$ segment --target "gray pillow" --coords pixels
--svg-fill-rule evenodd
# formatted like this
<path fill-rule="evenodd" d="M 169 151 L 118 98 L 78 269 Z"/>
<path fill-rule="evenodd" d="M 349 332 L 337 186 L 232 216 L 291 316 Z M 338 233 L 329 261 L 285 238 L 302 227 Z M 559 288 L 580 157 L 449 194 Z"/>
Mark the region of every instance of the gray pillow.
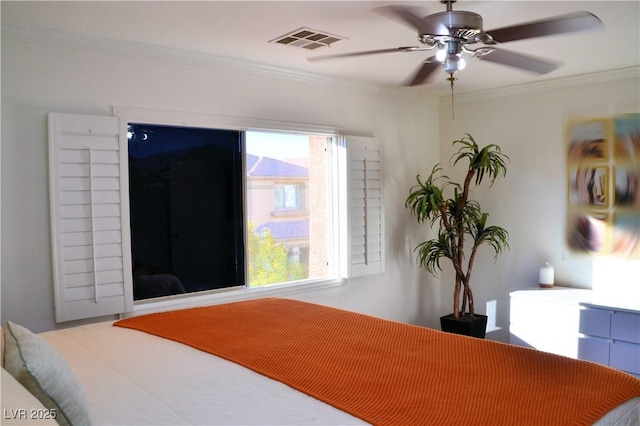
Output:
<path fill-rule="evenodd" d="M 28 390 L 47 408 L 56 414 L 56 419 L 60 425 L 90 425 L 90 419 L 84 395 L 80 384 L 62 357 L 50 343 L 27 329 L 8 321 L 5 333 L 5 369 Z"/>

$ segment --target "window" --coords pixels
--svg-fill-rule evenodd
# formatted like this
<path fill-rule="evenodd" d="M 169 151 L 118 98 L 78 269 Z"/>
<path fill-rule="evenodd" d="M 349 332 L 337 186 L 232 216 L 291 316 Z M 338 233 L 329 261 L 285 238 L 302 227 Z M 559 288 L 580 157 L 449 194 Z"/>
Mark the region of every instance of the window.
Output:
<path fill-rule="evenodd" d="M 278 284 L 303 280 L 329 278 L 338 276 L 337 262 L 338 248 L 334 249 L 332 230 L 333 224 L 338 223 L 337 212 L 338 194 L 329 187 L 330 174 L 338 170 L 331 156 L 337 141 L 334 136 L 292 133 L 248 131 L 246 135 L 247 195 L 248 282 L 250 287 Z"/>
<path fill-rule="evenodd" d="M 223 293 L 226 300 L 242 299 L 247 289 L 284 284 L 290 286 L 320 285 L 332 279 L 384 272 L 384 222 L 382 198 L 380 155 L 375 139 L 364 137 L 340 137 L 328 134 L 251 131 L 242 130 L 241 119 L 230 120 L 229 126 L 211 125 L 212 118 L 146 110 L 124 109 L 109 117 L 50 113 L 49 122 L 50 197 L 56 322 L 134 311 L 134 275 L 165 275 L 155 284 L 173 294 L 179 283 L 185 292 L 200 292 L 198 297 L 164 299 L 151 303 L 136 288 L 137 309 L 164 309 L 170 304 L 194 306 L 216 296 L 209 291 L 228 286 L 240 287 L 243 291 Z M 266 123 L 265 128 L 276 128 L 278 123 Z M 217 117 L 217 123 L 230 119 Z"/>
<path fill-rule="evenodd" d="M 129 194 L 130 198 L 131 247 L 133 263 L 133 291 L 135 300 L 244 285 L 244 266 L 241 135 L 239 131 L 128 123 Z"/>
<path fill-rule="evenodd" d="M 296 185 L 276 185 L 274 189 L 274 202 L 276 210 L 286 210 L 297 209 L 300 207 L 299 192 L 299 187 Z"/>

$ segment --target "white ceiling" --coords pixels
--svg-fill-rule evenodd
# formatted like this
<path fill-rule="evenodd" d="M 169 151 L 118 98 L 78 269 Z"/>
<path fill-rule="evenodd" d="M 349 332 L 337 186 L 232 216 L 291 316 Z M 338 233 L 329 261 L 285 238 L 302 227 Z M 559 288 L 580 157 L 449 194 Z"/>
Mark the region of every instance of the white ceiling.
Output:
<path fill-rule="evenodd" d="M 294 71 L 393 86 L 400 86 L 432 52 L 395 53 L 317 62 L 306 61 L 309 56 L 388 48 L 419 44 L 412 30 L 372 12 L 374 8 L 391 4 L 411 6 L 425 15 L 446 10 L 437 0 L 420 1 L 172 1 L 68 1 L 3 1 L 1 7 L 3 27 L 8 24 L 30 28 L 62 31 L 77 40 L 85 39 L 138 43 L 238 59 Z M 605 29 L 505 43 L 502 48 L 564 62 L 560 68 L 544 76 L 535 76 L 519 70 L 473 59 L 469 60 L 467 68 L 457 74 L 456 93 L 462 93 L 568 76 L 640 66 L 640 1 L 460 1 L 454 4 L 454 10 L 468 10 L 483 15 L 485 31 L 501 27 L 581 10 L 591 11 L 603 21 Z M 332 46 L 311 51 L 268 42 L 301 27 L 307 27 L 347 38 Z M 443 95 L 450 91 L 443 71 L 432 84 L 402 90 L 414 90 Z"/>

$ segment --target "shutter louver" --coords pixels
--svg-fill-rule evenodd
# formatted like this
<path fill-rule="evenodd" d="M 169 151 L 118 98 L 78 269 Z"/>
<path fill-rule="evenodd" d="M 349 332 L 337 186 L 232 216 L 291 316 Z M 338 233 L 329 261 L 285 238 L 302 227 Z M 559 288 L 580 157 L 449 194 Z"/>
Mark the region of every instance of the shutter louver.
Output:
<path fill-rule="evenodd" d="M 384 219 L 382 197 L 381 161 L 379 148 L 376 140 L 371 138 L 350 136 L 346 138 L 347 153 L 349 202 L 350 238 L 349 247 L 350 277 L 373 274 L 384 272 Z"/>
<path fill-rule="evenodd" d="M 121 128 L 118 117 L 100 117 L 50 113 L 49 118 L 49 145 L 50 189 L 56 322 L 66 321 L 127 312 L 132 310 L 133 303 L 129 228 L 127 159 L 121 138 L 126 132 Z"/>

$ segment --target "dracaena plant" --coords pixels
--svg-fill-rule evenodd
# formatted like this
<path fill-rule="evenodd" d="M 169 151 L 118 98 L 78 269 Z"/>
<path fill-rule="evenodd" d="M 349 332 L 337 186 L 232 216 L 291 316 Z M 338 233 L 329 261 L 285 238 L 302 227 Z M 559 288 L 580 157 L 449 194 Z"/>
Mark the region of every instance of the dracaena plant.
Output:
<path fill-rule="evenodd" d="M 451 157 L 454 167 L 459 163 L 467 163 L 467 171 L 462 185 L 451 180 L 442 173 L 443 169 L 439 163 L 434 166 L 429 176 L 422 181 L 420 174 L 416 178 L 417 184 L 411 188 L 410 193 L 405 203 L 420 224 L 429 222 L 432 227 L 437 227 L 437 237 L 420 243 L 416 248 L 419 264 L 435 276 L 441 269 L 440 259 L 445 258 L 451 260 L 455 273 L 453 312 L 455 317 L 460 319 L 467 311 L 472 318 L 475 314 L 473 293 L 469 283 L 478 247 L 486 244 L 494 250 L 494 260 L 508 247 L 508 232 L 500 226 L 487 226 L 488 213 L 483 212 L 479 203 L 469 199 L 471 186 L 478 186 L 486 179 L 491 187 L 496 179 L 506 176 L 508 156 L 502 153 L 500 147 L 494 144 L 488 145 L 481 149 L 470 134 L 466 134 L 462 139 L 453 141 L 453 146 L 460 149 Z"/>

